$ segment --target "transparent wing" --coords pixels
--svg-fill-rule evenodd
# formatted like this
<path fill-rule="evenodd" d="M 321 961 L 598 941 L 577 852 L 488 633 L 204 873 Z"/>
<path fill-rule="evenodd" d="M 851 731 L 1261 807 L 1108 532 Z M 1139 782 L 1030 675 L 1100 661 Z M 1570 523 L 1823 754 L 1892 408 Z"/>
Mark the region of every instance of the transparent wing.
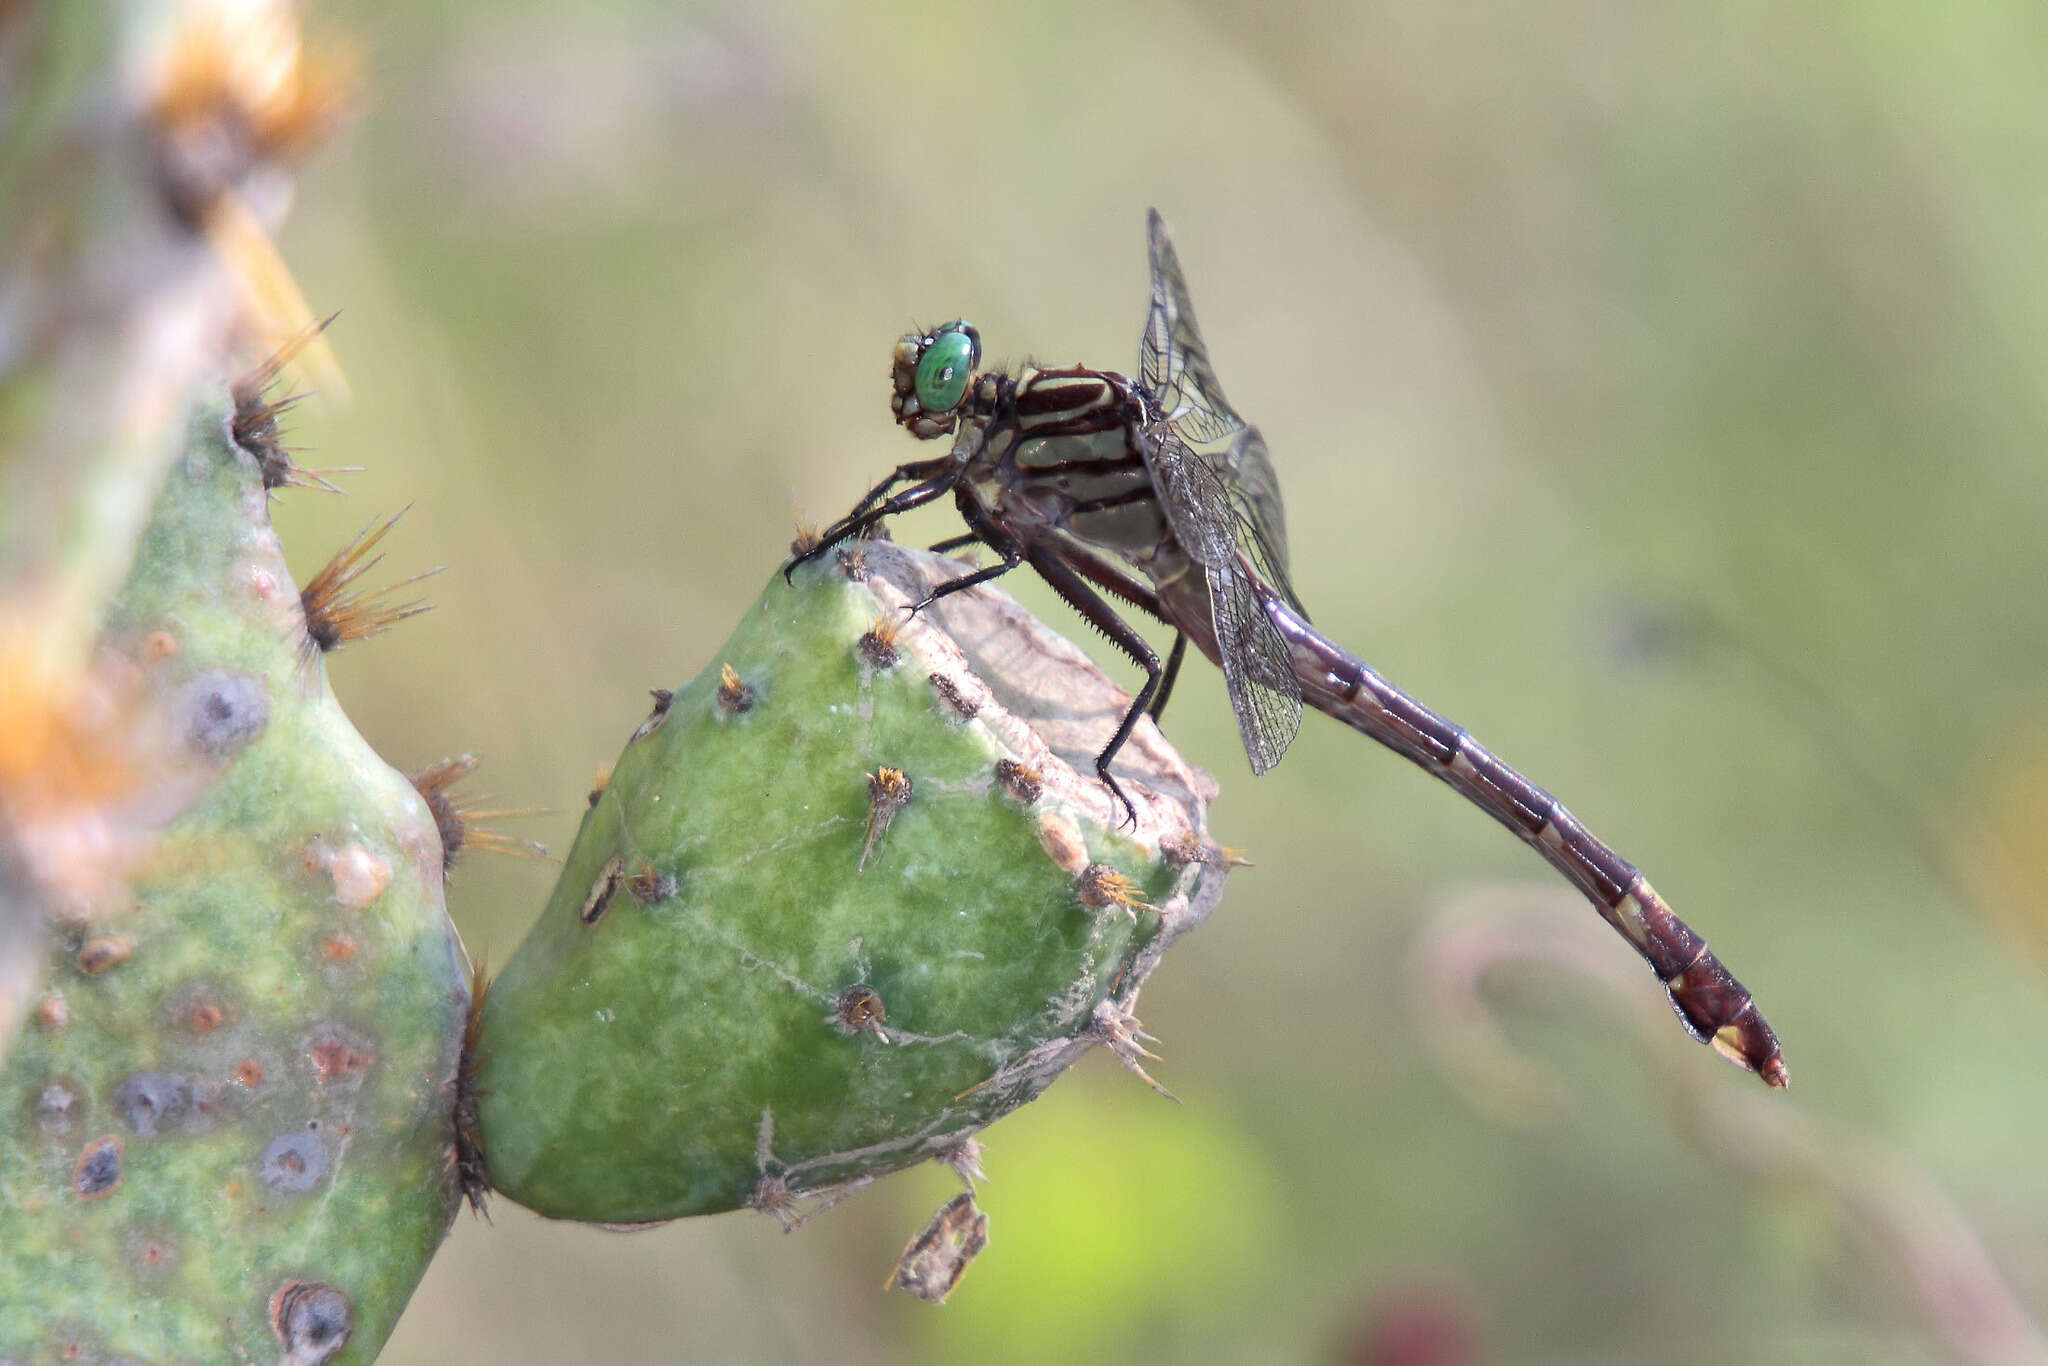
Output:
<path fill-rule="evenodd" d="M 1145 459 L 1175 537 L 1204 574 L 1222 671 L 1253 773 L 1264 773 L 1278 762 L 1298 732 L 1303 705 L 1288 646 L 1267 616 L 1245 561 L 1270 552 L 1240 538 L 1253 528 L 1219 462 L 1198 454 L 1172 429 L 1163 424 L 1146 433 Z M 1275 522 L 1270 529 L 1279 536 L 1276 590 L 1284 583 L 1284 535 Z M 1265 564 L 1253 564 L 1262 578 L 1268 571 Z"/>
<path fill-rule="evenodd" d="M 1289 568 L 1284 512 L 1277 479 L 1266 445 L 1257 427 L 1246 427 L 1215 461 L 1220 463 L 1235 517 L 1234 540 L 1238 551 L 1250 561 L 1254 569 L 1305 620 L 1309 619 L 1292 586 Z"/>
<path fill-rule="evenodd" d="M 1201 444 L 1225 439 L 1246 425 L 1226 399 L 1213 371 L 1169 232 L 1156 209 L 1148 211 L 1151 276 L 1151 304 L 1141 344 L 1141 380 L 1148 395 L 1160 405 L 1160 413 L 1187 439 Z"/>

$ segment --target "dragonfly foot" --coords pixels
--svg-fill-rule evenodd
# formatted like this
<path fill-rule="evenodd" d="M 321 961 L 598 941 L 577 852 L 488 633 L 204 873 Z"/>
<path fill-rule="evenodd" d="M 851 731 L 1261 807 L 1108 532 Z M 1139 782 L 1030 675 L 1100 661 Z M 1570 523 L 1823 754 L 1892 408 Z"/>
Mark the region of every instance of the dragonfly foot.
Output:
<path fill-rule="evenodd" d="M 815 547 L 811 549 L 792 554 L 782 567 L 785 583 L 793 586 L 793 573 L 796 568 L 813 561 L 822 553 L 822 547 Z"/>
<path fill-rule="evenodd" d="M 794 552 L 785 563 L 782 570 L 786 583 L 793 584 L 793 573 L 796 568 L 821 558 L 835 542 L 820 540 L 808 548 Z"/>
<path fill-rule="evenodd" d="M 1120 830 L 1127 826 L 1135 830 L 1139 824 L 1135 806 L 1109 771 L 1106 766 L 1098 766 L 1098 778 L 1107 788 L 1116 802 L 1121 804 L 1124 810 L 1123 816 L 1117 823 L 1116 828 Z"/>

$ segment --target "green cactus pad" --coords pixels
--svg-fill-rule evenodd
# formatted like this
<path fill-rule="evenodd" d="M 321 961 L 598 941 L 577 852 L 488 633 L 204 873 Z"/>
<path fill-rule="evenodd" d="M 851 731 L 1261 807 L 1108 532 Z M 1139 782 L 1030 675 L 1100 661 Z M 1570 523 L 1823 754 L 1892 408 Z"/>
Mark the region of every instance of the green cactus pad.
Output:
<path fill-rule="evenodd" d="M 375 1357 L 445 1231 L 454 1207 L 451 1115 L 468 986 L 442 899 L 440 842 L 421 798 L 354 731 L 330 691 L 269 521 L 258 463 L 231 439 L 224 403 L 198 412 L 108 623 L 95 673 L 131 713 L 145 778 L 126 800 L 163 803 L 177 811 L 138 865 L 80 904 L 59 908 L 34 1007 L 0 1070 L 0 1361 L 367 1362 Z"/>
<path fill-rule="evenodd" d="M 1213 788 L 1144 723 L 1116 764 L 1138 807 L 1134 829 L 1092 773 L 1092 758 L 1128 701 L 1085 658 L 992 588 L 955 595 L 910 618 L 903 608 L 963 569 L 958 562 L 874 542 L 773 581 L 703 674 L 671 695 L 661 692 L 587 813 L 551 902 L 484 1002 L 479 1122 L 492 1182 L 510 1198 L 550 1216 L 629 1224 L 750 1206 L 790 1218 L 804 1195 L 823 1199 L 926 1157 L 971 1170 L 977 1130 L 1037 1095 L 1086 1048 L 1103 1042 L 1136 1065 L 1136 992 L 1166 944 L 1215 904 L 1229 859 L 1206 842 L 1202 808 Z"/>

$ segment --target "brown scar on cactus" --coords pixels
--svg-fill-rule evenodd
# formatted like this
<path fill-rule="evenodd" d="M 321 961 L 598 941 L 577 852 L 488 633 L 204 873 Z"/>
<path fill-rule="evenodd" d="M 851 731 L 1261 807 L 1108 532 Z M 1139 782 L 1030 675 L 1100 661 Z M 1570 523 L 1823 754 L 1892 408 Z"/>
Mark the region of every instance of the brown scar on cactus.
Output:
<path fill-rule="evenodd" d="M 629 745 L 644 740 L 656 732 L 667 718 L 673 702 L 673 691 L 666 689 L 657 688 L 649 690 L 653 703 L 649 714 L 638 726 L 627 741 Z"/>
<path fill-rule="evenodd" d="M 173 1030 L 196 1035 L 209 1034 L 241 1016 L 242 1010 L 214 981 L 203 978 L 172 992 L 165 1008 L 166 1024 Z"/>
<path fill-rule="evenodd" d="M 127 960 L 133 951 L 133 941 L 124 936 L 95 936 L 83 944 L 76 955 L 75 962 L 80 971 L 89 975 L 98 975 Z"/>
<path fill-rule="evenodd" d="M 359 578 L 382 561 L 382 553 L 371 553 L 409 509 L 410 505 L 379 525 L 374 519 L 306 582 L 301 594 L 304 639 L 301 652 L 308 661 L 316 654 L 330 653 L 343 644 L 373 636 L 406 619 L 430 610 L 432 604 L 421 598 L 397 604 L 387 600 L 395 591 L 444 571 L 445 566 L 434 567 L 376 590 L 348 591 Z"/>
<path fill-rule="evenodd" d="M 456 1092 L 453 1110 L 451 1161 L 459 1194 L 468 1203 L 473 1216 L 488 1219 L 487 1198 L 491 1189 L 489 1170 L 478 1115 L 479 1098 L 487 1094 L 478 1084 L 478 1075 L 488 1061 L 488 1054 L 480 1048 L 484 1005 L 490 981 L 486 961 L 481 955 L 471 967 L 470 996 L 456 1077 Z"/>
<path fill-rule="evenodd" d="M 869 803 L 867 812 L 865 839 L 857 867 L 863 869 L 897 815 L 911 800 L 913 786 L 909 777 L 901 770 L 880 765 L 876 771 L 868 776 Z"/>
<path fill-rule="evenodd" d="M 278 488 L 293 487 L 339 494 L 343 491 L 326 476 L 361 472 L 362 466 L 315 468 L 298 465 L 293 458 L 298 449 L 284 444 L 280 419 L 308 395 L 304 390 L 277 394 L 282 373 L 340 316 L 337 311 L 304 327 L 280 344 L 264 360 L 235 379 L 229 388 L 234 407 L 228 426 L 234 442 L 256 460 L 266 492 L 274 497 Z"/>
<path fill-rule="evenodd" d="M 547 846 L 537 841 L 515 837 L 483 824 L 488 821 L 541 815 L 544 808 L 486 808 L 477 804 L 489 798 L 458 796 L 452 789 L 475 771 L 481 760 L 475 755 L 462 753 L 409 775 L 411 782 L 427 806 L 441 839 L 443 875 L 451 871 L 464 851 L 469 849 L 541 860 L 549 858 Z"/>
<path fill-rule="evenodd" d="M 304 1044 L 301 1051 L 311 1070 L 316 1089 L 337 1086 L 343 1090 L 358 1087 L 379 1059 L 371 1041 L 330 1024 L 317 1028 Z"/>
<path fill-rule="evenodd" d="M 947 708 L 962 720 L 972 720 L 980 711 L 980 703 L 975 699 L 966 695 L 952 677 L 941 673 L 932 673 L 929 677 L 935 691 Z"/>
<path fill-rule="evenodd" d="M 996 778 L 1013 799 L 1026 807 L 1035 804 L 1043 794 L 1042 774 L 1035 768 L 1005 756 L 997 761 L 994 770 Z"/>
<path fill-rule="evenodd" d="M 36 1008 L 36 1017 L 39 1024 L 46 1031 L 55 1032 L 64 1029 L 70 1022 L 70 1009 L 68 1001 L 60 989 L 51 988 L 39 998 Z"/>
<path fill-rule="evenodd" d="M 99 1199 L 111 1194 L 122 1181 L 122 1141 L 117 1135 L 108 1134 L 94 1140 L 83 1147 L 74 1169 L 72 1188 L 79 1199 L 87 1201 Z"/>
<path fill-rule="evenodd" d="M 614 853 L 601 867 L 578 911 L 578 920 L 585 927 L 594 927 L 607 911 L 622 881 L 623 863 L 619 856 Z"/>

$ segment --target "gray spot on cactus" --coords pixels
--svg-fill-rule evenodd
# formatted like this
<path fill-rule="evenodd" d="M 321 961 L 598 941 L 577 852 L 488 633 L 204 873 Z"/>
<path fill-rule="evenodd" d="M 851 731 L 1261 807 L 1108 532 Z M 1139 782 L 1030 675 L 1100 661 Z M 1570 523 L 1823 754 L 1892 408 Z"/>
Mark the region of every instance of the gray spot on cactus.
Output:
<path fill-rule="evenodd" d="M 354 1330 L 354 1313 L 349 1301 L 342 1293 L 325 1283 L 291 1280 L 280 1287 L 271 1300 L 271 1321 L 274 1332 L 285 1348 L 284 1366 L 318 1366 L 342 1352 Z"/>
<path fill-rule="evenodd" d="M 174 1074 L 145 1072 L 131 1075 L 115 1088 L 112 1100 L 115 1109 L 136 1134 L 147 1136 L 168 1128 L 184 1116 L 192 1101 L 192 1089 L 188 1078 Z"/>
<path fill-rule="evenodd" d="M 67 1078 L 54 1077 L 47 1080 L 37 1089 L 30 1107 L 33 1119 L 41 1132 L 52 1137 L 63 1137 L 73 1132 L 82 1120 L 88 1108 L 88 1098 L 82 1088 Z"/>
<path fill-rule="evenodd" d="M 320 1137 L 309 1128 L 289 1131 L 272 1139 L 262 1152 L 259 1163 L 261 1178 L 267 1186 L 282 1193 L 292 1194 L 303 1193 L 316 1187 L 327 1172 L 328 1158 Z"/>
<path fill-rule="evenodd" d="M 265 728 L 270 714 L 270 700 L 262 679 L 244 671 L 222 668 L 202 672 L 184 685 L 174 706 L 179 731 L 192 749 L 210 758 L 223 759 L 237 752 Z"/>

